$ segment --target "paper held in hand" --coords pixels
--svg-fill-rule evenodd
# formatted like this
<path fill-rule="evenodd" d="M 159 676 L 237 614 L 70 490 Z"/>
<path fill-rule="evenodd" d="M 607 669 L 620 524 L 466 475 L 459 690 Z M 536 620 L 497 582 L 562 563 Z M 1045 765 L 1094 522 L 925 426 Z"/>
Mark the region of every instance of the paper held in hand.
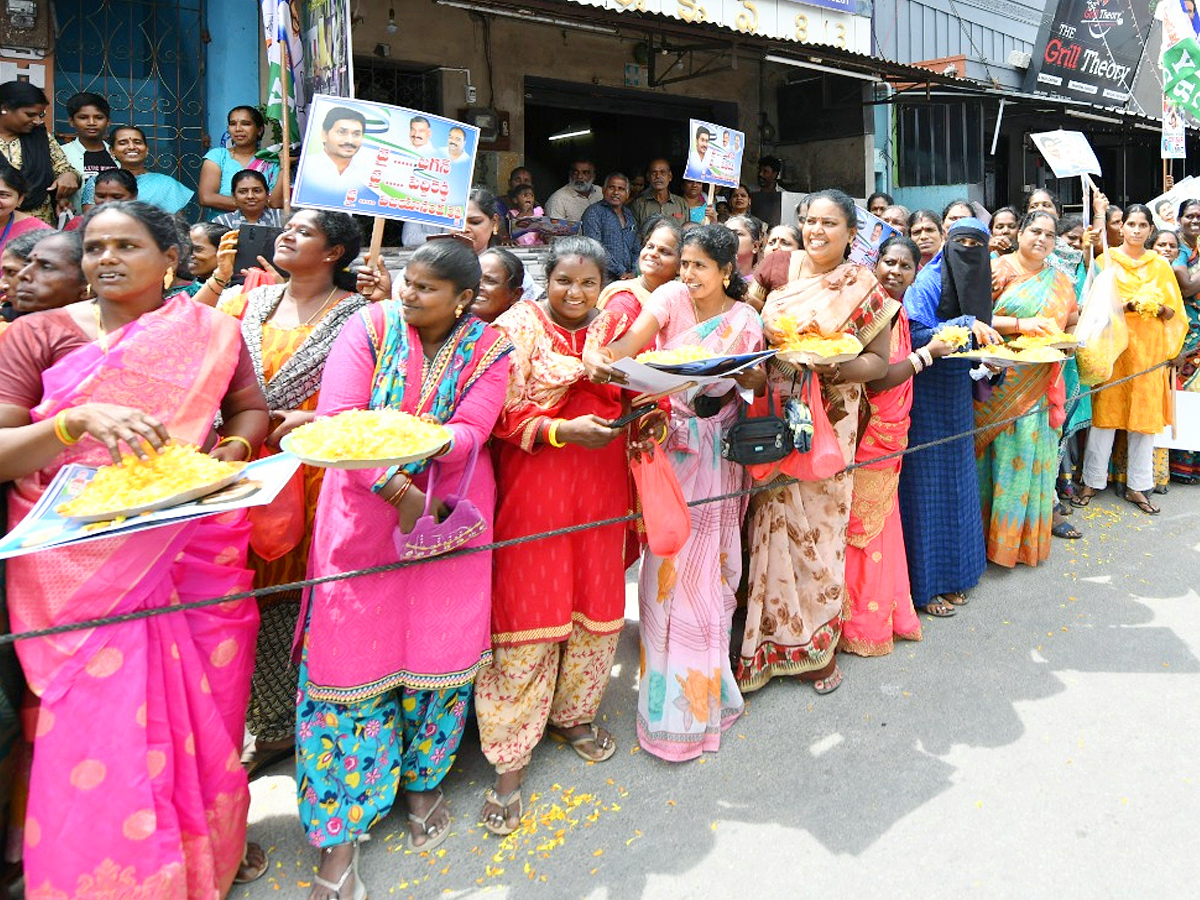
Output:
<path fill-rule="evenodd" d="M 681 372 L 669 372 L 638 362 L 630 357 L 613 362 L 612 368 L 626 375 L 627 381 L 622 387 L 645 394 L 662 395 L 723 381 L 734 384 L 731 376 L 756 365 L 773 356 L 775 351 L 769 350 L 733 357 L 715 357 L 687 367 L 676 367 L 689 370 Z M 734 359 L 738 360 L 730 366 L 720 364 Z M 716 370 L 719 374 L 702 374 Z"/>

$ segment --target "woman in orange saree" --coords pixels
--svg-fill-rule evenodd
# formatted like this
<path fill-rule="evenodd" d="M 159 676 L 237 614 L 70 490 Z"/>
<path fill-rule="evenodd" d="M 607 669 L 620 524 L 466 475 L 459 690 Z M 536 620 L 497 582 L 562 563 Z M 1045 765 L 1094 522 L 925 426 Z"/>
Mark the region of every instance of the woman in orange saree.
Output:
<path fill-rule="evenodd" d="M 29 718 L 34 748 L 24 846 L 27 898 L 217 898 L 228 892 L 243 859 L 248 788 L 239 760 L 258 617 L 253 599 L 18 642 L 17 652 L 38 705 Z M 98 298 L 18 321 L 0 343 L 0 481 L 14 481 L 9 523 L 20 522 L 64 464 L 104 465 L 118 458 L 122 443 L 142 455 L 169 439 L 206 446 L 213 440 L 213 418 L 221 412 L 224 436 L 211 454 L 224 459 L 244 459 L 266 434 L 267 412 L 235 320 L 178 295 L 164 301 L 163 280 L 178 258 L 173 219 L 158 209 L 134 202 L 104 205 L 85 219 L 83 268 Z M 9 565 L 8 599 L 14 632 L 150 609 L 246 590 L 252 577 L 245 565 L 248 531 L 243 513 L 233 513 L 16 557 Z"/>
<path fill-rule="evenodd" d="M 1065 387 L 1059 363 L 1018 366 L 1007 370 L 1002 381 L 994 386 L 986 401 L 975 401 L 976 427 L 987 429 L 976 433 L 975 447 L 988 560 L 1009 568 L 1020 562 L 1033 567 L 1049 557 L 1058 463 L 1058 431 L 1065 419 Z M 1046 261 L 1056 239 L 1056 219 L 1049 212 L 1035 210 L 1024 217 L 1017 238 L 1017 251 L 992 261 L 993 311 L 992 327 L 1002 335 L 1054 333 L 1065 328 L 1076 296 L 1070 280 Z M 1046 407 L 1007 425 L 997 424 L 1024 414 L 1046 399 Z"/>

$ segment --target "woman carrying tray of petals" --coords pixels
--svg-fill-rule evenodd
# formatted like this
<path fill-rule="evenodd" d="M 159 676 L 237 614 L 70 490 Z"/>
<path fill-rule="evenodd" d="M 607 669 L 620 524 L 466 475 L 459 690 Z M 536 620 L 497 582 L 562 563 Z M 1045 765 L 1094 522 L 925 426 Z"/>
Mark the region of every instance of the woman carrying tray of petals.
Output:
<path fill-rule="evenodd" d="M 302 825 L 322 856 L 311 900 L 365 895 L 358 873 L 358 847 L 403 791 L 408 809 L 410 848 L 430 850 L 446 838 L 451 815 L 439 785 L 453 763 L 465 722 L 475 673 L 490 660 L 491 554 L 483 552 L 315 586 L 301 608 L 302 649 L 297 718 L 297 786 Z M 382 469 L 326 469 L 310 552 L 310 577 L 320 577 L 398 561 L 397 531 L 408 535 L 427 506 L 439 520 L 447 513 L 443 498 L 465 481 L 463 496 L 475 504 L 488 526 L 467 545 L 489 542 L 496 487 L 484 446 L 500 412 L 508 379 L 508 340 L 468 312 L 482 273 L 475 254 L 464 241 L 446 240 L 427 243 L 413 255 L 404 274 L 399 301 L 384 301 L 362 310 L 348 321 L 329 354 L 317 409 L 318 418 L 351 409 L 390 408 L 432 417 L 450 430 L 454 440 L 433 459 Z M 435 496 L 424 494 L 436 476 Z"/>

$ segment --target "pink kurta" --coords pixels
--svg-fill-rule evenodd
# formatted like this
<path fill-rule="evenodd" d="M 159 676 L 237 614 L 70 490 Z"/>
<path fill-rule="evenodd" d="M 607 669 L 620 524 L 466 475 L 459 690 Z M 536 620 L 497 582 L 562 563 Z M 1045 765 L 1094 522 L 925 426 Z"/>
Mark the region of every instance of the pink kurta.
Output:
<path fill-rule="evenodd" d="M 307 599 L 298 624 L 302 633 L 309 618 L 307 660 L 311 697 L 349 704 L 401 686 L 420 690 L 441 689 L 469 683 L 479 667 L 490 661 L 491 555 L 490 551 L 317 585 Z M 322 486 L 310 554 L 310 574 L 317 577 L 399 561 L 397 510 L 371 490 L 383 469 L 327 470 Z M 433 470 L 439 498 L 456 491 L 473 447 L 479 451 L 473 476 L 465 492 L 483 514 L 488 528 L 467 546 L 491 542 L 496 483 L 486 443 L 503 403 L 508 379 L 508 360 L 498 356 L 498 335 L 488 327 L 469 368 L 479 373 L 470 383 L 446 424 L 454 436 L 452 448 L 414 478 L 414 487 L 423 491 Z M 371 407 L 376 348 L 360 314 L 349 320 L 329 354 L 316 415 L 325 417 L 345 410 Z M 416 357 L 396 363 L 409 366 L 410 382 L 420 393 L 424 356 L 411 328 L 410 346 Z M 377 334 L 384 328 L 380 303 L 362 312 L 371 315 Z"/>

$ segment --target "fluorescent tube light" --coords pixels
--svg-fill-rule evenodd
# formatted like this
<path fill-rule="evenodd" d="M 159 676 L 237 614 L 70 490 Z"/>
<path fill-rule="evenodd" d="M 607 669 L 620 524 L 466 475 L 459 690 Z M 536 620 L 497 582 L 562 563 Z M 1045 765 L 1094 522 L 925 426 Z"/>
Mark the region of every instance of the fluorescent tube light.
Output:
<path fill-rule="evenodd" d="M 552 135 L 547 138 L 550 141 L 557 141 L 564 140 L 576 137 L 589 136 L 593 133 L 590 127 L 580 130 L 566 131 Z"/>

